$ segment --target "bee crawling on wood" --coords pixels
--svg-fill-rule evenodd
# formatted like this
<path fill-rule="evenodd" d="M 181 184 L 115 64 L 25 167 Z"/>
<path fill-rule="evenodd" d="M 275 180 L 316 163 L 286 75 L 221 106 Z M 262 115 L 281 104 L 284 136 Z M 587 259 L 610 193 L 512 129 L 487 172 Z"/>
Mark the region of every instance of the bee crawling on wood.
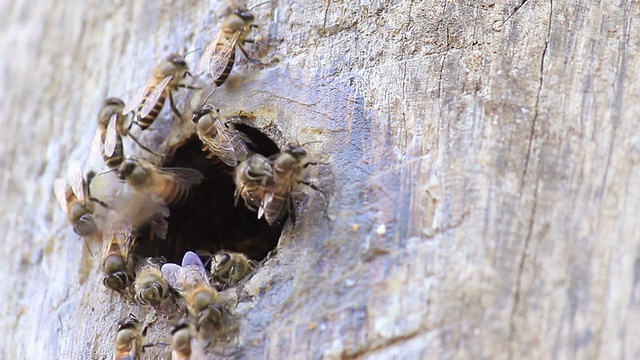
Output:
<path fill-rule="evenodd" d="M 213 107 L 207 104 L 194 113 L 192 120 L 196 123 L 198 136 L 204 145 L 203 150 L 209 151 L 211 155 L 218 157 L 222 162 L 231 167 L 236 167 L 238 163 L 246 159 L 250 153 L 247 144 L 251 142 L 244 134 L 227 124 L 223 124 L 221 120 L 212 114 Z"/>
<path fill-rule="evenodd" d="M 222 251 L 212 256 L 211 263 L 211 274 L 214 281 L 225 286 L 235 286 L 250 273 L 254 270 L 257 265 L 256 261 L 249 260 L 243 253 L 228 252 Z"/>
<path fill-rule="evenodd" d="M 240 50 L 246 59 L 255 64 L 262 65 L 260 62 L 250 57 L 242 45 L 245 43 L 255 43 L 256 41 L 247 37 L 253 28 L 259 27 L 253 23 L 256 17 L 247 9 L 235 8 L 232 13 L 225 18 L 218 34 L 214 41 L 210 43 L 203 53 L 198 69 L 198 73 L 207 73 L 214 82 L 216 86 L 221 86 L 225 81 L 229 75 L 235 62 L 236 48 Z"/>
<path fill-rule="evenodd" d="M 133 233 L 133 226 L 131 220 L 120 218 L 114 211 L 110 211 L 107 216 L 106 223 L 106 229 L 108 229 L 104 236 L 103 242 L 104 244 L 102 256 L 102 269 L 105 275 L 103 279 L 103 284 L 110 289 L 120 293 L 125 293 L 132 281 L 132 264 L 130 254 L 135 242 L 135 237 Z"/>
<path fill-rule="evenodd" d="M 184 298 L 189 313 L 195 320 L 195 325 L 197 329 L 208 324 L 218 326 L 221 322 L 226 311 L 219 302 L 218 292 L 211 285 L 208 274 L 202 262 L 196 253 L 189 251 L 184 254 L 181 266 L 171 263 L 164 264 L 161 269 L 162 273 L 167 280 L 170 286 L 176 290 Z"/>
<path fill-rule="evenodd" d="M 234 179 L 236 187 L 234 196 L 235 198 L 234 204 L 237 206 L 239 198 L 243 199 L 246 207 L 255 212 L 261 205 L 262 200 L 269 189 L 273 184 L 273 170 L 270 161 L 260 154 L 252 154 L 249 158 L 239 164 L 235 169 Z"/>
<path fill-rule="evenodd" d="M 173 113 L 178 119 L 182 119 L 182 115 L 177 108 L 173 99 L 173 93 L 182 87 L 196 89 L 192 86 L 183 84 L 184 79 L 188 76 L 192 77 L 185 59 L 179 54 L 172 53 L 165 58 L 166 59 L 153 69 L 151 77 L 143 87 L 139 90 L 134 98 L 128 102 L 122 113 L 125 114 L 135 110 L 136 124 L 143 130 L 147 129 L 156 119 L 163 107 L 168 96 L 170 106 Z"/>
<path fill-rule="evenodd" d="M 266 193 L 262 199 L 261 205 L 258 210 L 258 218 L 264 215 L 266 221 L 271 225 L 274 225 L 288 212 L 294 225 L 296 220 L 292 197 L 293 192 L 296 184 L 300 183 L 304 184 L 325 195 L 317 186 L 302 179 L 303 171 L 308 165 L 317 165 L 317 162 L 304 162 L 308 152 L 301 146 L 289 144 L 283 148 L 280 154 L 275 155 L 272 160 L 273 176 L 273 184 Z"/>
<path fill-rule="evenodd" d="M 171 343 L 171 350 L 172 360 L 201 360 L 208 359 L 201 344 L 200 343 L 198 337 L 196 336 L 197 332 L 193 327 L 188 319 L 189 318 L 181 318 L 177 324 L 173 326 L 170 332 L 172 336 Z"/>
<path fill-rule="evenodd" d="M 135 300 L 143 306 L 159 307 L 161 303 L 169 294 L 169 286 L 160 269 L 164 262 L 164 258 L 147 258 L 140 261 L 136 267 L 136 275 L 134 285 Z"/>
<path fill-rule="evenodd" d="M 129 117 L 122 113 L 125 105 L 120 98 L 110 97 L 105 100 L 98 117 L 98 132 L 92 143 L 91 154 L 97 153 L 101 154 L 107 166 L 112 169 L 117 168 L 122 162 L 124 158 L 123 139 L 126 135 L 142 149 L 149 153 L 163 158 L 163 156 L 153 151 L 141 144 L 135 136 L 131 134 L 130 129 L 133 122 L 126 123 Z"/>
<path fill-rule="evenodd" d="M 77 161 L 73 161 L 69 166 L 68 181 L 58 178 L 54 180 L 54 193 L 60 205 L 65 212 L 69 221 L 73 227 L 75 233 L 81 236 L 90 236 L 96 234 L 98 229 L 94 216 L 95 202 L 106 208 L 109 207 L 105 203 L 91 196 L 89 186 L 93 175 L 89 176 L 87 180 L 85 180 L 81 166 Z"/>

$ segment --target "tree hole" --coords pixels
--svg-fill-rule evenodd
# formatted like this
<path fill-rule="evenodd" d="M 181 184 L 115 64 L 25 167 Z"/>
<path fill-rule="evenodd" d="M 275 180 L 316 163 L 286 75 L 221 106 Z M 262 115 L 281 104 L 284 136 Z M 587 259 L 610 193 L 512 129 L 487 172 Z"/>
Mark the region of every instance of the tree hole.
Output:
<path fill-rule="evenodd" d="M 168 219 L 168 234 L 165 240 L 150 239 L 150 228 L 142 229 L 138 238 L 134 254 L 141 257 L 155 257 L 164 256 L 168 262 L 180 263 L 185 251 L 199 251 L 207 253 L 214 253 L 220 250 L 239 252 L 254 260 L 261 260 L 277 246 L 284 222 L 276 226 L 269 226 L 264 219 L 257 219 L 257 213 L 247 209 L 241 199 L 234 207 L 234 192 L 233 169 L 227 166 L 216 158 L 207 158 L 208 153 L 202 150 L 202 143 L 195 135 L 175 151 L 173 157 L 164 163 L 163 167 L 186 167 L 195 169 L 205 174 L 202 182 L 191 188 L 187 200 L 170 208 L 171 215 Z M 268 157 L 279 152 L 277 145 L 257 129 L 246 125 L 236 124 L 236 128 L 246 134 L 253 143 L 249 145 L 252 151 Z"/>

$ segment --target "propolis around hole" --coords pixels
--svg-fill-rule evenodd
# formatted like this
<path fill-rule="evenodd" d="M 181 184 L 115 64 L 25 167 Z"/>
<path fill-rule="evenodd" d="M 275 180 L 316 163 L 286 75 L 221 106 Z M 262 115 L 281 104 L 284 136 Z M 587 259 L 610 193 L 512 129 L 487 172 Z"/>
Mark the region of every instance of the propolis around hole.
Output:
<path fill-rule="evenodd" d="M 168 234 L 165 240 L 150 239 L 150 229 L 141 229 L 133 255 L 141 257 L 155 257 L 164 256 L 168 262 L 180 263 L 185 251 L 201 251 L 205 253 L 214 253 L 222 249 L 243 253 L 251 259 L 260 260 L 277 246 L 284 222 L 276 226 L 269 226 L 264 219 L 257 219 L 257 213 L 247 209 L 242 200 L 234 207 L 234 194 L 233 169 L 214 158 L 207 158 L 208 153 L 201 150 L 203 145 L 196 135 L 176 150 L 172 158 L 162 166 L 167 167 L 186 167 L 198 170 L 204 174 L 202 182 L 191 188 L 187 199 L 180 204 L 170 207 L 171 214 L 168 220 Z M 237 128 L 242 131 L 252 140 L 251 149 L 265 156 L 270 156 L 279 152 L 277 145 L 258 130 L 246 125 L 242 125 Z"/>

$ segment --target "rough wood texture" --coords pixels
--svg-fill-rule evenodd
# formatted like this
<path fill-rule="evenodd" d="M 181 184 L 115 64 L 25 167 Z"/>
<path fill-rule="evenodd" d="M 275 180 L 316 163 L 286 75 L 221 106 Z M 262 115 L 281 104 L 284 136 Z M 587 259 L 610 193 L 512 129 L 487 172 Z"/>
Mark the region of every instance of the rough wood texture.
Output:
<path fill-rule="evenodd" d="M 226 111 L 254 111 L 264 114 L 256 123 L 278 142 L 322 140 L 309 147 L 331 164 L 321 170 L 320 185 L 330 192 L 329 201 L 309 190 L 299 193 L 299 225 L 285 227 L 278 255 L 267 262 L 246 286 L 238 310 L 237 357 L 246 358 L 541 358 L 638 358 L 640 253 L 640 167 L 639 4 L 630 0 L 561 2 L 552 0 L 359 2 L 337 1 L 272 2 L 256 8 L 260 30 L 271 45 L 260 57 L 280 60 L 266 67 L 239 66 L 215 100 Z M 52 179 L 63 174 L 68 160 L 86 157 L 99 104 L 106 95 L 129 95 L 141 84 L 151 67 L 168 52 L 202 47 L 213 35 L 227 5 L 219 1 L 93 1 L 5 2 L 0 7 L 0 96 L 4 117 L 0 136 L 2 261 L 0 358 L 64 359 L 111 358 L 114 322 L 133 308 L 101 287 L 97 260 L 88 256 L 52 197 Z M 163 317 L 151 332 L 160 336 L 167 323 Z M 199 53 L 186 60 L 194 65 Z"/>

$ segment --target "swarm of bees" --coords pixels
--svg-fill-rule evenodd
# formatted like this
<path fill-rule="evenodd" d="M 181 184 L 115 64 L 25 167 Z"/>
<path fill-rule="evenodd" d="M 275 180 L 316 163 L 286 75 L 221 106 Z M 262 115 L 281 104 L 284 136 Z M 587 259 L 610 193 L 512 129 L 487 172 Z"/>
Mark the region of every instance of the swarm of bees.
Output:
<path fill-rule="evenodd" d="M 181 91 L 199 91 L 203 81 L 215 86 L 214 90 L 224 84 L 232 72 L 237 48 L 250 63 L 263 65 L 248 54 L 243 45 L 261 42 L 250 38 L 255 18 L 249 9 L 233 4 L 232 11 L 223 21 L 219 33 L 207 46 L 199 62 L 197 72 L 192 73 L 183 55 L 171 53 L 152 70 L 148 80 L 129 102 L 113 96 L 105 99 L 98 114 L 97 130 L 92 143 L 89 158 L 101 158 L 104 162 L 99 170 L 84 172 L 78 161 L 71 161 L 66 179 L 55 179 L 54 193 L 75 233 L 84 238 L 102 240 L 101 267 L 104 287 L 144 307 L 160 311 L 170 305 L 183 312 L 183 318 L 171 329 L 171 343 L 144 344 L 147 328 L 132 314 L 117 323 L 114 359 L 140 359 L 142 352 L 149 346 L 170 346 L 172 359 L 195 359 L 206 358 L 197 340 L 202 329 L 221 327 L 232 312 L 221 302 L 219 293 L 239 285 L 257 266 L 257 262 L 241 253 L 223 250 L 203 257 L 196 252 L 186 251 L 181 264 L 167 263 L 164 258 L 141 258 L 132 253 L 142 229 L 148 229 L 153 241 L 167 241 L 171 207 L 187 200 L 205 176 L 199 171 L 191 168 L 163 167 L 162 163 L 170 154 L 144 144 L 140 139 L 158 120 L 165 120 L 160 115 L 168 101 L 172 123 L 180 127 L 185 120 L 173 97 Z M 244 206 L 273 226 L 284 220 L 287 214 L 295 225 L 296 217 L 292 195 L 301 183 L 325 194 L 313 184 L 305 180 L 305 169 L 318 163 L 308 160 L 307 152 L 302 145 L 288 144 L 278 153 L 268 157 L 256 152 L 251 139 L 231 122 L 220 117 L 214 105 L 208 102 L 209 97 L 196 109 L 185 109 L 190 113 L 204 153 L 233 173 L 235 187 L 234 206 Z M 127 151 L 127 141 L 132 142 L 144 152 Z"/>

